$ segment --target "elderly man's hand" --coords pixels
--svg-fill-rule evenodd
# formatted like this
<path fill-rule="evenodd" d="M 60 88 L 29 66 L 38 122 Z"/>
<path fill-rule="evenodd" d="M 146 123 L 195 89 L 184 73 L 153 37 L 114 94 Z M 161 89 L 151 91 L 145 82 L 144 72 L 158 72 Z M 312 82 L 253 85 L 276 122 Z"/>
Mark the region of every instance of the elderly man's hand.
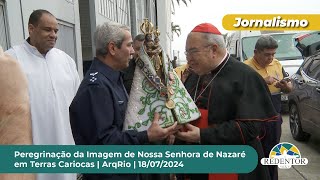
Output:
<path fill-rule="evenodd" d="M 172 126 L 165 128 L 160 127 L 159 122 L 160 117 L 159 113 L 156 113 L 155 112 L 153 121 L 151 125 L 147 131 L 149 142 L 152 142 L 166 139 L 166 138 L 175 133 L 176 133 L 177 129 L 176 131 L 177 122 L 175 122 Z"/>
<path fill-rule="evenodd" d="M 186 132 L 181 131 L 176 134 L 176 138 L 180 139 L 187 142 L 194 143 L 199 143 L 200 141 L 200 128 L 199 128 L 188 123 L 185 126 Z"/>

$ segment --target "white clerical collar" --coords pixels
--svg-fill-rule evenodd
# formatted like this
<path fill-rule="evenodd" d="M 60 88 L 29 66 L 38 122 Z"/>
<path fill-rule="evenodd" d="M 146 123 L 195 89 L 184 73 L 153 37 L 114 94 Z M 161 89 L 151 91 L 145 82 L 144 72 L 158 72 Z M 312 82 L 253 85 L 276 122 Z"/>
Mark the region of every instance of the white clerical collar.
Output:
<path fill-rule="evenodd" d="M 217 66 L 212 70 L 214 71 L 214 69 L 215 69 L 221 65 L 226 59 L 228 55 L 227 51 L 224 56 Z"/>

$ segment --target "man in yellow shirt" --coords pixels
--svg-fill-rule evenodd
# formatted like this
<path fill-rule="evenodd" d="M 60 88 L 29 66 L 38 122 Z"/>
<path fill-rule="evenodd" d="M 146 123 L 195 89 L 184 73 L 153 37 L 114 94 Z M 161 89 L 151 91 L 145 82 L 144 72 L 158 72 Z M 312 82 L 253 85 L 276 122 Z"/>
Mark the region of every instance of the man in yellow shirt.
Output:
<path fill-rule="evenodd" d="M 281 134 L 281 130 L 282 118 L 280 114 L 281 110 L 281 92 L 288 93 L 292 90 L 292 85 L 289 78 L 285 78 L 286 74 L 287 74 L 278 60 L 274 59 L 274 56 L 278 47 L 277 41 L 268 35 L 262 35 L 257 41 L 254 52 L 254 57 L 244 62 L 258 72 L 264 79 L 267 84 L 272 96 L 272 101 L 274 106 L 276 110 L 279 114 L 279 118 L 275 121 L 267 122 L 264 127 L 262 131 L 262 137 L 261 141 L 263 146 L 264 152 L 266 157 L 268 157 L 271 150 L 275 145 L 279 143 Z M 277 180 L 278 178 L 277 166 L 269 166 L 270 175 L 273 180 Z"/>
<path fill-rule="evenodd" d="M 188 76 L 189 76 L 190 72 L 188 64 L 185 64 L 181 65 L 177 67 L 174 69 L 181 81 L 184 83 Z"/>

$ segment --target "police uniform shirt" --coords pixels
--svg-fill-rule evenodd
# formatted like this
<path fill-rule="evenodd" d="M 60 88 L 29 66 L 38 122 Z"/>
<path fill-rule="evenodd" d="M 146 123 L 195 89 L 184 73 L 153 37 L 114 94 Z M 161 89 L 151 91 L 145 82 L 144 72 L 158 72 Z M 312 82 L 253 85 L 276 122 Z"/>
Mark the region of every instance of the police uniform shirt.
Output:
<path fill-rule="evenodd" d="M 128 98 L 125 90 L 123 84 L 120 72 L 114 70 L 110 67 L 97 59 L 94 59 L 89 70 L 85 76 L 75 97 L 70 107 L 70 120 L 73 134 L 76 144 L 87 145 L 105 145 L 109 144 L 120 145 L 143 144 L 148 142 L 147 131 L 140 132 L 134 131 L 122 131 L 125 114 Z"/>

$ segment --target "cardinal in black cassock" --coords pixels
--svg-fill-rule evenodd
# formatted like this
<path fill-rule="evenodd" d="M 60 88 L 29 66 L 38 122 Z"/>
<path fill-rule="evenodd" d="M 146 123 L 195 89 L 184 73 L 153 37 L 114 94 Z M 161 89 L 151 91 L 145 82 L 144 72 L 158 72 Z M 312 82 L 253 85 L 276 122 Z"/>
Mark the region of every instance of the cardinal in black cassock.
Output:
<path fill-rule="evenodd" d="M 224 180 L 266 180 L 270 179 L 267 167 L 261 165 L 260 159 L 264 157 L 262 147 L 259 138 L 262 124 L 266 122 L 277 118 L 277 114 L 273 106 L 270 93 L 268 88 L 261 76 L 249 67 L 230 56 L 226 50 L 222 35 L 216 27 L 208 23 L 204 23 L 195 27 L 187 37 L 186 52 L 188 63 L 192 72 L 185 82 L 185 86 L 201 111 L 202 117 L 191 125 L 190 123 L 186 125 L 187 132 L 178 132 L 177 138 L 192 143 L 199 143 L 202 145 L 248 145 L 252 147 L 257 151 L 258 157 L 258 165 L 253 171 L 247 174 L 192 174 L 187 176 L 192 180 L 215 180 L 219 179 Z"/>

